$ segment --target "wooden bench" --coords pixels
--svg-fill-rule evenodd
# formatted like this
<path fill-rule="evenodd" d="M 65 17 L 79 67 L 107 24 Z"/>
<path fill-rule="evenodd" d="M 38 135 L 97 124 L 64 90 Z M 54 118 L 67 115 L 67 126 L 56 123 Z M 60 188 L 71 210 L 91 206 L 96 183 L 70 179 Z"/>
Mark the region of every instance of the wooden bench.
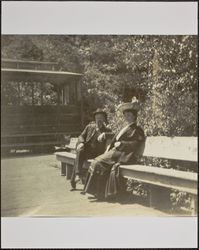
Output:
<path fill-rule="evenodd" d="M 66 149 L 68 149 L 70 152 L 75 154 L 76 152 L 76 145 L 78 141 L 78 138 L 74 137 L 73 136 L 70 140 L 70 143 L 67 145 L 65 145 Z"/>
<path fill-rule="evenodd" d="M 70 143 L 63 146 L 59 147 L 61 146 L 55 146 L 55 150 L 56 152 L 65 151 L 71 152 L 75 153 L 75 150 L 78 139 L 77 137 L 72 137 L 68 140 L 71 140 L 68 142 Z"/>
<path fill-rule="evenodd" d="M 189 193 L 192 197 L 192 214 L 196 214 L 197 208 L 197 169 L 193 172 L 183 171 L 179 170 L 162 168 L 158 166 L 149 166 L 138 164 L 133 165 L 120 165 L 120 171 L 121 175 L 125 178 L 136 180 L 143 183 L 147 184 L 148 189 L 149 203 L 151 207 L 160 207 L 161 204 L 163 207 L 167 205 L 170 193 L 168 189 L 173 189 Z M 174 137 L 158 136 L 156 137 L 147 137 L 145 142 L 142 147 L 139 153 L 141 156 L 150 157 L 154 157 L 175 160 L 197 163 L 197 137 Z M 57 161 L 61 161 L 61 174 L 66 176 L 67 179 L 70 179 L 75 159 L 75 154 L 71 152 L 61 152 L 56 154 Z M 85 167 L 88 167 L 91 161 L 90 159 L 86 164 Z"/>
<path fill-rule="evenodd" d="M 65 151 L 69 151 L 67 152 L 57 152 L 55 153 L 57 160 L 61 162 L 61 176 L 67 176 L 67 179 L 70 179 L 72 172 L 74 163 L 76 156 L 76 146 L 78 139 L 79 138 L 73 137 L 69 139 L 71 140 L 70 141 L 68 145 L 65 145 L 62 149 Z"/>
<path fill-rule="evenodd" d="M 61 175 L 63 176 L 67 176 L 67 179 L 70 179 L 73 169 L 73 167 L 76 156 L 75 157 L 76 151 L 76 145 L 78 141 L 78 138 L 76 137 L 71 137 L 68 145 L 65 145 L 64 150 L 69 152 L 59 152 L 55 153 L 58 161 L 61 161 Z M 111 133 L 106 133 L 106 136 L 107 140 L 106 144 L 107 146 L 110 142 L 110 141 L 114 134 L 110 132 Z M 85 162 L 83 169 L 87 169 L 89 165 Z M 88 163 L 92 161 L 90 160 L 88 160 Z M 71 163 L 72 160 L 72 165 Z"/>

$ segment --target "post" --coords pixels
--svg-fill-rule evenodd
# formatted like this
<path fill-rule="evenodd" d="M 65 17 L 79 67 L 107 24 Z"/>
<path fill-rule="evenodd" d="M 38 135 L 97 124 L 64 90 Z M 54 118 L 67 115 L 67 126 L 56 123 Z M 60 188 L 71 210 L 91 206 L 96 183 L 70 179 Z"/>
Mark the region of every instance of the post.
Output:
<path fill-rule="evenodd" d="M 196 216 L 197 214 L 197 196 L 195 195 L 191 195 L 191 214 L 192 216 Z"/>
<path fill-rule="evenodd" d="M 43 105 L 43 84 L 44 83 L 40 82 L 41 92 L 41 105 Z"/>
<path fill-rule="evenodd" d="M 34 83 L 32 81 L 31 86 L 31 87 L 32 93 L 31 91 L 32 97 L 32 105 L 34 105 Z"/>
<path fill-rule="evenodd" d="M 67 164 L 66 167 L 66 179 L 69 180 L 70 180 L 72 175 L 73 169 L 74 166 L 69 164 Z"/>
<path fill-rule="evenodd" d="M 19 82 L 17 82 L 18 88 L 18 104 L 21 105 L 21 83 Z"/>
<path fill-rule="evenodd" d="M 80 111 L 81 115 L 80 113 L 81 117 L 81 125 L 83 129 L 84 123 L 84 112 L 83 105 L 82 90 L 82 85 L 80 81 L 79 80 L 80 90 Z"/>

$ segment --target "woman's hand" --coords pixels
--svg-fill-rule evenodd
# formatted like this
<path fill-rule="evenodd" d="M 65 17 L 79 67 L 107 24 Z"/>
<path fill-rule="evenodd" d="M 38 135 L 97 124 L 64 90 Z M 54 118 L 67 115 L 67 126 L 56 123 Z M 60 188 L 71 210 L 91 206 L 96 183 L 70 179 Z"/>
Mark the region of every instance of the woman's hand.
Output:
<path fill-rule="evenodd" d="M 118 148 L 121 144 L 121 142 L 115 142 L 114 145 L 115 148 Z"/>
<path fill-rule="evenodd" d="M 77 147 L 77 150 L 83 149 L 84 145 L 84 143 L 80 143 Z"/>

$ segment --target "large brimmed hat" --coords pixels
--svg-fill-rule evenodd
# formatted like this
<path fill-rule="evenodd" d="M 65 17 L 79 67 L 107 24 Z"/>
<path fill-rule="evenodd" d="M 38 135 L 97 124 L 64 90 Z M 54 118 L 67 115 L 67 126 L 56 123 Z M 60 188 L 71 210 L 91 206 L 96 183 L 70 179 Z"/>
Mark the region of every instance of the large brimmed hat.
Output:
<path fill-rule="evenodd" d="M 107 119 L 107 114 L 104 109 L 101 109 L 99 108 L 94 112 L 93 113 L 94 117 L 96 114 L 103 114 Z"/>
<path fill-rule="evenodd" d="M 133 97 L 131 102 L 123 103 L 119 105 L 118 104 L 117 110 L 118 110 L 123 113 L 126 111 L 132 111 L 130 110 L 136 111 L 138 112 L 140 108 L 140 104 L 137 98 L 135 97 Z"/>

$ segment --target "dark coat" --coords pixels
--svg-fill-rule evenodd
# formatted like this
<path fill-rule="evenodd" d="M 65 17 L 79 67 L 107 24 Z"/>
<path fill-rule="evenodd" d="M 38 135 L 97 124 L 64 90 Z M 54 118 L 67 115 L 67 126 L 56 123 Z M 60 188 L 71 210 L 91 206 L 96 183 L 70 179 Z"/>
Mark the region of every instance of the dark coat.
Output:
<path fill-rule="evenodd" d="M 115 151 L 112 157 L 112 159 L 117 161 L 117 162 L 125 164 L 129 164 L 132 162 L 134 162 L 136 154 L 142 144 L 145 140 L 145 136 L 143 131 L 140 127 L 135 124 L 132 124 L 124 133 L 117 141 L 116 138 L 116 134 L 113 138 L 110 144 L 109 150 L 110 150 L 114 147 L 114 143 L 118 141 L 119 142 L 121 142 L 121 144 Z"/>
<path fill-rule="evenodd" d="M 93 137 L 97 132 L 97 127 L 95 122 L 92 122 L 88 124 L 85 128 L 81 134 L 78 138 L 78 141 L 77 146 L 80 143 L 84 143 L 85 145 L 89 144 L 89 143 Z M 100 133 L 106 132 L 104 133 L 110 133 L 111 135 L 112 131 L 108 126 L 104 127 L 100 130 Z"/>

